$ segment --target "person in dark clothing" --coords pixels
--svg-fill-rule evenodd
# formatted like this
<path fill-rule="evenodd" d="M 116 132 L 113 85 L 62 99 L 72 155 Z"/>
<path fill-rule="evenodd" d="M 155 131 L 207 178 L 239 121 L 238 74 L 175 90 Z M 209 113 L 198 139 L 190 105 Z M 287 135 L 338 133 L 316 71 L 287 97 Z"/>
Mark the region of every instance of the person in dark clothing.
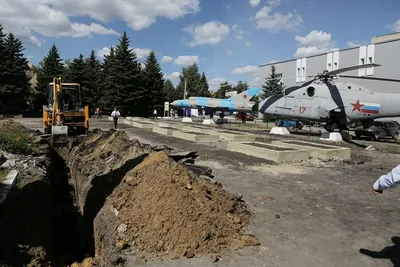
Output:
<path fill-rule="evenodd" d="M 115 107 L 113 112 L 111 114 L 112 118 L 113 116 L 114 124 L 114 129 L 117 129 L 118 117 L 120 116 L 120 112 L 117 109 L 117 107 Z"/>

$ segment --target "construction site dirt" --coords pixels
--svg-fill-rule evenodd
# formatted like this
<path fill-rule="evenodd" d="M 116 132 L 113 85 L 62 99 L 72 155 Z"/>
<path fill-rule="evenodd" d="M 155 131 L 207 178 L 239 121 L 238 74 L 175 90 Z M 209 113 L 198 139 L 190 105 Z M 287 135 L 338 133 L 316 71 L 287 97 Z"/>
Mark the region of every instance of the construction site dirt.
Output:
<path fill-rule="evenodd" d="M 164 228 L 149 220 L 145 226 L 146 219 L 156 214 L 162 214 L 168 217 L 178 216 L 175 221 L 183 221 L 177 210 L 170 209 L 162 212 L 154 204 L 161 200 L 161 192 L 171 192 L 170 184 L 159 184 L 157 188 L 139 182 L 144 176 L 139 171 L 151 172 L 147 164 L 154 164 L 158 174 L 163 166 L 171 166 L 170 172 L 175 174 L 180 165 L 174 162 L 166 164 L 170 160 L 154 152 L 138 165 L 136 170 L 126 174 L 110 197 L 106 199 L 100 209 L 110 221 L 94 221 L 94 225 L 108 224 L 109 230 L 99 227 L 103 233 L 114 233 L 101 237 L 113 241 L 102 251 L 117 250 L 129 246 L 133 249 L 121 249 L 125 256 L 123 266 L 292 266 L 395 266 L 400 264 L 400 250 L 398 241 L 400 213 L 400 193 L 399 189 L 389 190 L 382 195 L 376 196 L 371 191 L 373 182 L 381 175 L 389 171 L 400 162 L 400 156 L 356 147 L 352 148 L 352 160 L 331 162 L 311 161 L 307 163 L 276 164 L 262 159 L 220 149 L 218 143 L 200 144 L 154 133 L 149 129 L 141 129 L 121 124 L 119 128 L 127 133 L 131 139 L 136 139 L 142 144 L 149 144 L 156 146 L 166 145 L 172 148 L 187 151 L 197 151 L 196 164 L 210 167 L 216 181 L 228 192 L 236 196 L 240 195 L 245 204 L 243 216 L 235 221 L 242 221 L 245 227 L 239 231 L 241 236 L 247 236 L 251 246 L 237 245 L 234 237 L 224 241 L 213 251 L 205 250 L 198 244 L 192 244 L 184 249 L 168 247 L 169 241 L 152 231 L 158 227 Z M 132 229 L 141 228 L 146 230 L 137 235 L 135 242 L 115 244 L 116 233 L 123 232 L 130 236 Z M 189 187 L 174 201 L 183 202 L 198 187 L 185 183 L 176 175 L 177 181 L 181 181 L 183 187 Z M 109 131 L 113 122 L 104 119 L 91 119 L 91 127 Z M 19 119 L 22 124 L 33 129 L 41 129 L 41 119 Z M 188 204 L 180 203 L 179 211 L 194 216 L 198 211 Z M 101 208 L 111 206 L 123 215 L 121 221 L 112 223 L 111 219 L 114 215 L 111 209 Z M 136 195 L 136 191 L 132 192 L 132 186 L 143 191 L 156 190 L 155 194 Z M 197 228 L 188 228 L 186 235 L 195 236 Z M 134 207 L 140 207 L 141 214 L 133 214 L 129 212 Z M 98 169 L 105 168 L 104 163 L 98 162 Z M 223 222 L 217 221 L 222 225 L 229 225 L 229 221 Z M 115 154 L 123 154 L 121 150 L 114 150 Z M 172 255 L 165 255 L 164 251 L 170 251 Z M 92 255 L 105 258 L 107 255 Z M 7 229 L 7 231 L 18 231 L 18 229 Z M 120 201 L 120 199 L 130 199 L 130 201 Z M 247 210 L 253 215 L 247 216 Z M 128 218 L 132 218 L 130 227 Z M 226 248 L 221 250 L 222 243 Z M 175 200 L 171 197 L 169 203 Z M 163 226 L 169 223 L 164 221 Z"/>

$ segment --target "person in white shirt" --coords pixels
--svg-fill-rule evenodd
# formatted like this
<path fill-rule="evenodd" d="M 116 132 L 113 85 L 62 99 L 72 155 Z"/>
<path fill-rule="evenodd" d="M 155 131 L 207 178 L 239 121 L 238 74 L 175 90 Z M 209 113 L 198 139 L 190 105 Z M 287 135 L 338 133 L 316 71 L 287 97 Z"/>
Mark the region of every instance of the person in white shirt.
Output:
<path fill-rule="evenodd" d="M 158 118 L 157 113 L 157 109 L 154 109 L 153 113 L 154 119 L 157 119 Z"/>
<path fill-rule="evenodd" d="M 373 185 L 372 191 L 376 194 L 382 194 L 385 189 L 391 188 L 395 187 L 400 184 L 400 165 L 398 165 L 385 175 L 380 176 Z"/>
<path fill-rule="evenodd" d="M 117 109 L 117 107 L 115 107 L 113 112 L 111 114 L 112 118 L 113 116 L 114 124 L 114 128 L 117 129 L 117 126 L 118 118 L 120 115 L 120 113 Z"/>

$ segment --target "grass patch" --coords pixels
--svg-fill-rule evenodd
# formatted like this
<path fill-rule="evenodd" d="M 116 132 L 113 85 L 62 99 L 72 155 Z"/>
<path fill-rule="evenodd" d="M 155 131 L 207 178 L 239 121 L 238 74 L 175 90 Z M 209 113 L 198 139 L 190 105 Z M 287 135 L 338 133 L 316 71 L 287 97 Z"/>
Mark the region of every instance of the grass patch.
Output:
<path fill-rule="evenodd" d="M 4 169 L 0 169 L 0 183 L 4 181 L 6 178 L 8 173 L 9 172 Z"/>
<path fill-rule="evenodd" d="M 21 125 L 15 122 L 7 120 L 0 122 L 0 149 L 11 153 L 18 154 L 32 154 L 37 150 L 38 146 L 34 142 L 34 136 L 29 130 L 25 128 Z"/>

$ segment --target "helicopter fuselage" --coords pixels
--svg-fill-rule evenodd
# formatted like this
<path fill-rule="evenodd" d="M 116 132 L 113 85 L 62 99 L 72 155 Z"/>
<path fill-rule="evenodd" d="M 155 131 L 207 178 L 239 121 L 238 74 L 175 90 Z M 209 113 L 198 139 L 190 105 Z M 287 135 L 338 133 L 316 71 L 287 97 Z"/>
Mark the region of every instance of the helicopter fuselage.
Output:
<path fill-rule="evenodd" d="M 285 118 L 306 121 L 325 122 L 327 131 L 332 131 L 335 129 L 343 130 L 347 128 L 348 123 L 363 122 L 365 128 L 372 123 L 374 119 L 390 117 L 400 117 L 400 94 L 372 92 L 363 86 L 353 83 L 345 83 L 332 81 L 324 82 L 320 80 L 315 80 L 302 84 L 304 85 L 290 87 L 285 90 L 283 95 L 277 95 L 266 98 L 259 104 L 259 111 L 263 114 L 267 114 L 279 118 Z"/>

